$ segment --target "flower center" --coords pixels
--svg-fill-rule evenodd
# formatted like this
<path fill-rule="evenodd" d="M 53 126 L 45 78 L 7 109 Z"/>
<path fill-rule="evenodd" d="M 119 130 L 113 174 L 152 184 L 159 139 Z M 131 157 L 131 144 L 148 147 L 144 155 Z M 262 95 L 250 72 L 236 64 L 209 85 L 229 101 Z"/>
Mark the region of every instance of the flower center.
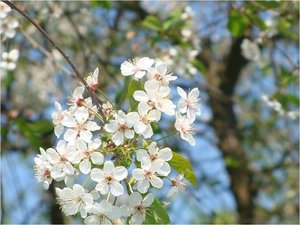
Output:
<path fill-rule="evenodd" d="M 109 175 L 110 176 L 106 176 L 105 179 L 106 183 L 111 183 L 113 181 L 113 177 Z"/>
<path fill-rule="evenodd" d="M 122 132 L 125 132 L 128 128 L 125 124 L 121 124 L 120 123 L 119 128 L 118 130 Z"/>

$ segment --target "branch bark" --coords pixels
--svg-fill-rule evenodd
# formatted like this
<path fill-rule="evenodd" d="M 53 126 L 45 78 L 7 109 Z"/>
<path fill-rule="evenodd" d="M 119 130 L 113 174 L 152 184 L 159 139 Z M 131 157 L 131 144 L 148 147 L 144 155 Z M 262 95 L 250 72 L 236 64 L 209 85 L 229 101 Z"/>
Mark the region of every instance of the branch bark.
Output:
<path fill-rule="evenodd" d="M 237 119 L 234 110 L 234 101 L 220 101 L 219 97 L 215 94 L 212 90 L 208 89 L 208 93 L 210 97 L 210 103 L 213 113 L 213 117 L 212 124 L 219 139 L 219 147 L 223 154 L 224 158 L 230 157 L 233 160 L 238 163 L 238 166 L 227 165 L 227 170 L 231 179 L 231 189 L 236 199 L 238 215 L 239 215 L 238 223 L 242 224 L 249 223 L 254 223 L 254 201 L 257 191 L 253 181 L 253 175 L 251 169 L 250 171 L 248 160 L 241 141 L 242 137 L 237 126 Z M 207 77 L 210 84 L 221 90 L 225 98 L 230 99 L 233 97 L 235 88 L 242 69 L 247 63 L 241 54 L 240 46 L 244 38 L 234 39 L 229 53 L 222 62 L 217 61 L 212 58 L 208 61 L 207 59 L 208 71 Z M 210 51 L 208 48 L 206 51 Z"/>

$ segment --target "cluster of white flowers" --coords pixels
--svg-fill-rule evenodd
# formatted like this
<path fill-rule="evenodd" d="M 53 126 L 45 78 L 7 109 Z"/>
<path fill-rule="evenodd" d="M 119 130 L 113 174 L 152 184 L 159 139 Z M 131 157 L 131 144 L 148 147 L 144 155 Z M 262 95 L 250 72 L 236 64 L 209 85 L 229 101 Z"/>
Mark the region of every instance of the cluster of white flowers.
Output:
<path fill-rule="evenodd" d="M 274 111 L 278 113 L 279 117 L 280 116 L 286 117 L 292 120 L 294 120 L 298 118 L 299 116 L 299 110 L 290 111 L 286 111 L 283 107 L 282 105 L 278 100 L 274 99 L 273 100 L 271 99 L 266 95 L 262 95 L 261 97 L 262 101 L 266 103 L 266 105 L 273 109 Z"/>
<path fill-rule="evenodd" d="M 1 46 L 5 40 L 13 38 L 16 34 L 16 29 L 19 25 L 18 21 L 15 19 L 9 16 L 11 11 L 11 9 L 9 6 L 2 2 L 0 2 L 0 17 L 1 21 L 0 26 Z M 11 71 L 15 69 L 16 67 L 16 63 L 19 57 L 19 52 L 17 49 L 13 49 L 9 51 L 1 51 L 0 69 L 2 70 L 2 69 Z M 5 73 L 1 72 L 1 79 L 4 74 Z"/>
<path fill-rule="evenodd" d="M 121 64 L 121 72 L 123 76 L 131 76 L 143 86 L 143 90 L 135 90 L 132 97 L 138 104 L 137 109 L 132 109 L 127 113 L 118 109 L 110 100 L 100 106 L 94 105 L 91 97 L 84 98 L 85 87 L 81 86 L 75 89 L 69 101 L 69 108 L 64 111 L 57 101 L 55 105 L 56 111 L 52 113 L 55 135 L 60 139 L 55 147 L 46 149 L 40 148 L 41 153 L 34 160 L 37 180 L 44 183 L 44 188 L 47 189 L 54 179 L 56 182 L 64 181 L 66 187 L 62 189 L 56 188 L 58 202 L 61 206 L 62 211 L 67 215 L 76 215 L 79 211 L 86 224 L 110 224 L 121 223 L 140 224 L 145 220 L 147 209 L 154 202 L 154 196 L 149 192 L 151 188 L 161 189 L 165 185 L 166 181 L 170 181 L 168 197 L 174 198 L 180 190 L 185 190 L 186 183 L 182 180 L 184 175 L 180 174 L 175 178 L 168 177 L 171 171 L 169 163 L 173 154 L 171 149 L 167 147 L 160 147 L 157 142 L 150 139 L 154 134 L 151 124 L 160 122 L 162 113 L 171 116 L 175 116 L 175 130 L 174 134 L 179 133 L 182 139 L 195 146 L 193 123 L 200 114 L 199 99 L 199 91 L 196 87 L 187 94 L 182 88 L 176 87 L 180 97 L 177 107 L 172 100 L 169 84 L 177 78 L 169 70 L 164 62 L 145 57 L 126 61 Z M 97 67 L 86 79 L 90 91 L 96 94 L 98 89 L 98 77 L 99 71 Z"/>

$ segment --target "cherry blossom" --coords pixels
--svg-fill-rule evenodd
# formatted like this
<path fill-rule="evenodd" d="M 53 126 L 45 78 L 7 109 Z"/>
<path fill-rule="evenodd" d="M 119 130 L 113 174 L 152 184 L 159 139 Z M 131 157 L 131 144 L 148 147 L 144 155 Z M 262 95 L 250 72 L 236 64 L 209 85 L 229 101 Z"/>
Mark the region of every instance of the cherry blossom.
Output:
<path fill-rule="evenodd" d="M 64 118 L 61 122 L 61 124 L 68 128 L 65 133 L 64 135 L 64 139 L 69 142 L 75 141 L 78 138 L 82 139 L 83 141 L 88 142 L 92 139 L 93 133 L 92 135 L 92 131 L 95 131 L 100 130 L 100 126 L 98 126 L 96 122 L 88 120 L 89 118 L 89 113 L 87 109 L 83 107 L 79 107 L 75 112 L 74 115 L 69 116 Z"/>
<path fill-rule="evenodd" d="M 176 119 L 175 126 L 176 130 L 179 131 L 180 135 L 181 138 L 189 143 L 193 146 L 195 145 L 195 140 L 193 136 L 195 134 L 195 130 L 193 128 L 192 123 L 193 125 L 193 120 L 190 119 L 185 116 L 180 115 L 182 114 L 177 113 L 176 115 Z"/>
<path fill-rule="evenodd" d="M 92 205 L 87 206 L 87 208 L 88 212 L 92 214 L 85 218 L 84 222 L 89 225 L 100 224 L 112 224 L 111 221 L 112 220 L 118 219 L 121 215 L 121 209 L 117 207 L 112 205 L 111 203 L 106 201 L 107 200 L 103 200 L 99 203 L 95 203 Z"/>
<path fill-rule="evenodd" d="M 159 169 L 158 173 L 163 176 L 167 176 L 170 173 L 171 169 L 170 165 L 166 162 L 169 161 L 172 157 L 172 150 L 169 148 L 165 148 L 159 149 L 156 142 L 153 142 L 147 147 L 148 151 L 147 151 L 144 149 L 140 149 L 136 151 L 137 160 L 141 162 L 142 162 L 143 159 L 146 158 L 152 161 L 159 160 L 163 163 L 162 164 L 160 170 Z"/>
<path fill-rule="evenodd" d="M 103 164 L 104 158 L 101 152 L 95 151 L 100 147 L 101 143 L 100 140 L 92 141 L 87 144 L 82 140 L 80 139 L 76 141 L 76 146 L 78 150 L 77 154 L 74 154 L 74 159 L 73 157 L 71 161 L 75 163 L 79 163 L 79 169 L 83 174 L 87 174 L 91 171 L 92 165 L 90 161 L 91 160 L 93 164 L 98 165 L 99 165 Z"/>
<path fill-rule="evenodd" d="M 176 177 L 176 178 L 171 180 L 171 188 L 168 193 L 167 196 L 167 197 L 172 199 L 176 197 L 180 191 L 185 191 L 186 189 L 186 185 L 187 185 L 185 181 L 183 181 L 184 176 L 181 174 Z"/>
<path fill-rule="evenodd" d="M 141 168 L 137 168 L 133 170 L 132 175 L 138 182 L 137 183 L 137 188 L 140 193 L 145 193 L 149 190 L 150 184 L 154 187 L 158 188 L 162 188 L 163 184 L 163 181 L 158 177 L 158 173 L 160 170 L 162 166 L 162 162 L 158 160 L 159 161 L 153 161 L 152 163 L 150 159 L 146 157 L 141 160 Z"/>
<path fill-rule="evenodd" d="M 153 65 L 154 61 L 154 60 L 147 57 L 145 57 L 141 58 L 134 59 L 131 61 L 126 61 L 121 64 L 121 71 L 122 75 L 127 76 L 129 76 L 134 75 L 135 79 L 139 79 L 145 76 L 147 72 L 148 69 Z"/>
<path fill-rule="evenodd" d="M 7 69 L 5 70 L 10 70 L 10 71 L 15 69 L 16 67 L 16 62 L 19 57 L 19 51 L 16 49 L 14 49 L 8 52 L 3 52 L 1 57 L 0 68 Z"/>
<path fill-rule="evenodd" d="M 124 189 L 120 182 L 121 181 L 127 177 L 128 173 L 125 167 L 121 166 L 119 166 L 115 167 L 112 161 L 106 161 L 104 164 L 103 170 L 98 168 L 92 169 L 91 174 L 91 178 L 98 183 L 95 189 L 99 191 L 100 191 L 101 194 L 106 194 L 111 191 L 111 194 L 115 196 L 119 196 L 123 194 L 124 193 Z"/>
<path fill-rule="evenodd" d="M 67 215 L 74 215 L 78 212 L 80 212 L 82 218 L 86 218 L 87 214 L 86 206 L 89 205 L 93 204 L 93 198 L 92 194 L 86 192 L 86 191 L 81 185 L 75 184 L 74 184 L 73 188 L 66 188 L 62 189 L 56 188 L 56 192 L 58 196 L 57 201 L 58 199 L 58 202 L 61 206 L 62 211 Z"/>
<path fill-rule="evenodd" d="M 132 139 L 134 136 L 134 132 L 131 128 L 133 127 L 134 120 L 133 122 L 132 118 L 127 116 L 123 111 L 119 110 L 117 114 L 115 114 L 115 118 L 114 120 L 110 120 L 109 123 L 104 126 L 104 128 L 107 132 L 111 133 L 115 133 L 112 136 L 112 141 L 118 146 L 124 143 L 124 139 Z"/>
<path fill-rule="evenodd" d="M 95 91 L 98 87 L 99 86 L 98 84 L 98 80 L 99 70 L 100 69 L 96 68 L 93 73 L 86 78 L 86 81 L 91 91 Z"/>
<path fill-rule="evenodd" d="M 55 149 L 54 148 L 50 148 L 46 150 L 48 157 L 49 162 L 53 165 L 50 170 L 51 171 L 51 175 L 56 181 L 60 181 L 64 179 L 68 175 L 73 175 L 75 171 L 70 161 L 71 156 L 72 158 L 74 146 L 66 143 L 64 140 L 60 140 L 57 145 Z"/>
<path fill-rule="evenodd" d="M 167 64 L 160 60 L 157 60 L 155 63 L 155 67 L 151 67 L 148 71 L 147 75 L 148 75 L 149 80 L 154 79 L 156 80 L 162 85 L 168 86 L 170 84 L 168 83 L 177 79 L 177 76 L 173 76 L 173 74 L 169 71 L 168 66 Z"/>
<path fill-rule="evenodd" d="M 2 19 L 6 18 L 9 13 L 11 12 L 11 8 L 6 4 L 4 2 L 0 2 L 0 19 Z"/>
<path fill-rule="evenodd" d="M 182 88 L 178 87 L 177 86 L 177 90 L 182 99 L 179 100 L 178 107 L 180 112 L 182 113 L 186 113 L 187 117 L 194 121 L 197 115 L 201 115 L 201 112 L 199 104 L 199 92 L 198 88 L 195 88 L 190 91 L 188 95 Z"/>
<path fill-rule="evenodd" d="M 151 194 L 146 195 L 143 199 L 141 195 L 137 192 L 135 192 L 131 194 L 129 198 L 129 210 L 130 210 L 132 214 L 129 224 L 137 224 L 135 225 L 141 224 L 145 219 L 147 208 L 151 206 L 154 200 L 154 196 Z"/>
<path fill-rule="evenodd" d="M 149 80 L 145 82 L 145 91 L 143 91 L 139 90 L 135 91 L 133 96 L 136 101 L 143 102 L 147 104 L 150 108 L 156 108 L 156 109 L 169 115 L 174 115 L 176 106 L 173 103 L 169 98 L 170 96 L 170 89 L 169 87 L 161 86 L 157 80 Z"/>
<path fill-rule="evenodd" d="M 144 102 L 141 102 L 138 106 L 138 112 L 132 112 L 128 113 L 128 117 L 130 121 L 134 121 L 134 122 L 133 126 L 136 133 L 139 134 L 143 135 L 144 138 L 149 138 L 153 135 L 153 131 L 151 126 L 151 122 L 157 122 L 160 120 L 161 114 L 158 110 L 152 109 L 154 110 L 148 110 L 150 109 L 148 105 Z"/>

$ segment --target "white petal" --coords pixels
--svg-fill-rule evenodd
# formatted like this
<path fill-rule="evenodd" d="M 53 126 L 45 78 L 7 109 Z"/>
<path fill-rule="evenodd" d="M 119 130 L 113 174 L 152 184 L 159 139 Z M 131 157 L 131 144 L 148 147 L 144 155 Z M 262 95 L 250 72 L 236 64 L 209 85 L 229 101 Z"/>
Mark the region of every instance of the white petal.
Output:
<path fill-rule="evenodd" d="M 128 174 L 128 172 L 126 168 L 122 166 L 119 166 L 115 168 L 112 173 L 113 177 L 117 180 L 120 181 L 126 178 Z"/>
<path fill-rule="evenodd" d="M 143 179 L 145 180 L 140 181 L 137 183 L 138 191 L 141 193 L 146 193 L 148 190 L 150 186 L 150 184 L 148 180 L 147 179 Z"/>
<path fill-rule="evenodd" d="M 135 66 L 130 62 L 128 61 L 123 62 L 121 65 L 121 69 L 120 67 L 122 75 L 126 76 L 133 75 L 135 70 Z"/>
<path fill-rule="evenodd" d="M 114 171 L 115 167 L 112 161 L 106 161 L 104 164 L 103 170 L 106 174 L 110 174 Z"/>
<path fill-rule="evenodd" d="M 184 99 L 187 99 L 187 95 L 185 91 L 180 87 L 178 85 L 177 90 L 178 94 Z"/>
<path fill-rule="evenodd" d="M 121 132 L 116 132 L 112 137 L 112 141 L 118 146 L 124 143 L 124 134 Z"/>
<path fill-rule="evenodd" d="M 98 126 L 96 122 L 92 121 L 88 121 L 85 126 L 85 128 L 91 131 L 93 131 L 100 130 L 100 126 Z"/>
<path fill-rule="evenodd" d="M 75 140 L 77 136 L 77 131 L 76 131 L 72 129 L 68 129 L 64 135 L 64 139 L 69 142 L 70 142 Z"/>
<path fill-rule="evenodd" d="M 62 121 L 61 120 L 61 124 L 67 127 L 75 127 L 77 123 L 76 124 L 76 120 L 72 117 L 70 116 L 68 117 L 64 117 Z"/>
<path fill-rule="evenodd" d="M 163 186 L 163 182 L 159 177 L 155 176 L 154 175 L 150 181 L 150 183 L 151 183 L 153 187 L 160 188 L 164 187 Z"/>
<path fill-rule="evenodd" d="M 95 168 L 91 170 L 91 179 L 98 182 L 102 182 L 105 178 L 105 174 L 104 173 L 101 169 Z"/>
<path fill-rule="evenodd" d="M 141 194 L 140 194 L 137 192 L 133 192 L 129 197 L 129 205 L 131 206 L 135 206 L 141 203 L 142 202 L 142 198 Z"/>
<path fill-rule="evenodd" d="M 92 139 L 92 135 L 93 136 L 91 132 L 87 130 L 84 130 L 80 132 L 80 138 L 86 142 L 88 142 Z"/>
<path fill-rule="evenodd" d="M 159 88 L 159 84 L 158 81 L 154 80 L 149 80 L 145 82 L 145 90 L 148 92 L 146 93 L 150 92 L 154 92 Z"/>
<path fill-rule="evenodd" d="M 194 100 L 198 98 L 199 97 L 199 93 L 200 93 L 198 88 L 193 88 L 190 93 L 189 92 L 188 98 Z"/>
<path fill-rule="evenodd" d="M 84 159 L 80 164 L 79 167 L 80 171 L 84 174 L 88 174 L 91 170 L 91 164 L 88 159 Z"/>
<path fill-rule="evenodd" d="M 149 194 L 146 196 L 145 197 L 143 200 L 143 204 L 146 208 L 147 207 L 151 206 L 154 200 L 154 195 L 150 193 L 151 194 Z"/>
<path fill-rule="evenodd" d="M 116 131 L 118 129 L 118 125 L 117 121 L 113 120 L 111 121 L 107 124 L 104 126 L 104 128 L 106 131 L 111 133 Z"/>
<path fill-rule="evenodd" d="M 91 159 L 94 164 L 99 165 L 103 164 L 104 159 L 103 155 L 99 152 L 93 152 L 92 156 L 91 154 Z"/>
<path fill-rule="evenodd" d="M 161 149 L 158 153 L 158 156 L 166 161 L 169 161 L 172 157 L 172 150 L 169 148 L 165 148 Z"/>
<path fill-rule="evenodd" d="M 145 102 L 149 100 L 148 96 L 147 95 L 144 91 L 138 90 L 134 92 L 133 96 L 136 101 L 145 101 Z"/>
<path fill-rule="evenodd" d="M 111 193 L 115 196 L 119 196 L 123 194 L 124 194 L 124 189 L 122 185 L 118 182 L 112 182 L 111 185 Z"/>
<path fill-rule="evenodd" d="M 144 180 L 145 178 L 144 174 L 144 170 L 142 169 L 137 168 L 133 170 L 132 175 L 136 180 Z"/>
<path fill-rule="evenodd" d="M 124 134 L 127 139 L 132 139 L 134 136 L 134 131 L 132 130 L 126 130 Z"/>

